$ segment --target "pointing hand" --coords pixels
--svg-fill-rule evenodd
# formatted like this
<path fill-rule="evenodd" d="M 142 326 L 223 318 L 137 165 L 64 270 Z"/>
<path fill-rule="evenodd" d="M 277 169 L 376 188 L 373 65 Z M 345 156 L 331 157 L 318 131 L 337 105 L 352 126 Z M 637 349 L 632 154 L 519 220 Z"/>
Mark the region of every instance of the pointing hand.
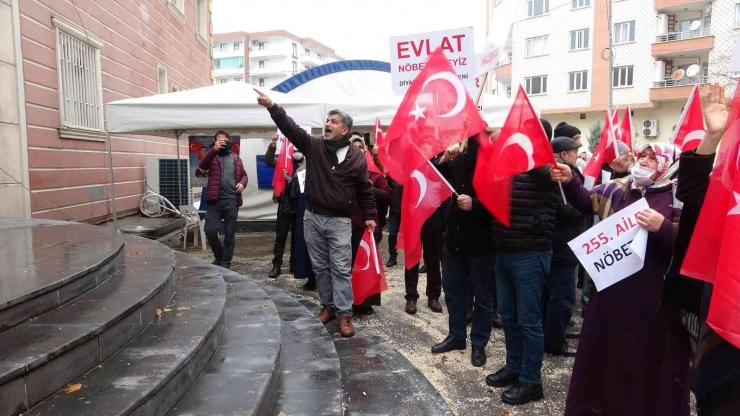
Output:
<path fill-rule="evenodd" d="M 260 91 L 255 88 L 254 87 L 254 91 L 258 94 L 257 102 L 259 105 L 269 109 L 273 107 L 274 103 L 267 95 Z"/>

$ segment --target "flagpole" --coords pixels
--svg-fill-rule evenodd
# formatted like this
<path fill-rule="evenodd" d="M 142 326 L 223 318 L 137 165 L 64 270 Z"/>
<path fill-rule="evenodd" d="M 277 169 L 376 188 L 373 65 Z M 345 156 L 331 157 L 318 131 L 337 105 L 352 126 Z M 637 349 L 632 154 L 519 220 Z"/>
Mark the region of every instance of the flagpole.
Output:
<path fill-rule="evenodd" d="M 376 244 L 374 240 L 374 236 L 372 232 L 368 229 L 367 232 L 370 233 L 370 238 L 372 246 L 374 264 L 376 272 L 377 273 L 379 274 L 380 272 L 378 258 L 377 249 Z"/>

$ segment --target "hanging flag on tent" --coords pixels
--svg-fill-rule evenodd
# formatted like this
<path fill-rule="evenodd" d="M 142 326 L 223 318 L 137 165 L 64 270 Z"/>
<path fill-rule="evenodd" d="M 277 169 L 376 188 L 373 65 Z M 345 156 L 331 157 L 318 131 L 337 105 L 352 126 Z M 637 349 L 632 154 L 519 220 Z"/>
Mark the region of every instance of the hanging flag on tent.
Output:
<path fill-rule="evenodd" d="M 354 304 L 360 304 L 364 302 L 366 298 L 372 295 L 377 294 L 388 289 L 387 281 L 384 272 L 382 259 L 377 247 L 373 234 L 368 228 L 364 234 L 359 247 L 352 272 L 352 288 L 354 300 Z"/>
<path fill-rule="evenodd" d="M 702 109 L 699 88 L 697 84 L 692 91 L 689 97 L 671 138 L 669 142 L 680 148 L 684 151 L 692 150 L 698 147 L 706 131 L 704 123 L 704 118 Z"/>
<path fill-rule="evenodd" d="M 555 166 L 556 162 L 552 148 L 543 127 L 532 106 L 523 88 L 520 86 L 514 103 L 496 141 L 490 144 L 486 137 L 480 140 L 480 147 L 473 180 L 473 185 L 478 199 L 504 226 L 509 226 L 510 220 L 511 188 L 511 178 L 549 163 Z"/>

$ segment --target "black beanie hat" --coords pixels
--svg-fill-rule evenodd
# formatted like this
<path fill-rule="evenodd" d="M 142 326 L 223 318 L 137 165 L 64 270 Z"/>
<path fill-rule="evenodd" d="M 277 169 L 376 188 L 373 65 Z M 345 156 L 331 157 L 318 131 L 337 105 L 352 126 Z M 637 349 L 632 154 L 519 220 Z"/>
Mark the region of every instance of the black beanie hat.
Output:
<path fill-rule="evenodd" d="M 560 122 L 556 127 L 554 131 L 555 137 L 567 137 L 572 138 L 576 135 L 582 133 L 577 127 L 570 125 L 565 122 Z"/>
<path fill-rule="evenodd" d="M 540 121 L 544 129 L 547 136 L 548 141 L 551 141 L 553 137 L 553 132 L 551 124 L 546 119 L 540 118 Z"/>

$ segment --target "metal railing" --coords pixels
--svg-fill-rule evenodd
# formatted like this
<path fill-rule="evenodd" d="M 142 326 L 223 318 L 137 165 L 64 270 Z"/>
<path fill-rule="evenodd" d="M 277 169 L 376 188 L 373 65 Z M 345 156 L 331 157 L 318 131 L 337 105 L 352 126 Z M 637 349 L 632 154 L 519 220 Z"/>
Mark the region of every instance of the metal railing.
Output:
<path fill-rule="evenodd" d="M 670 78 L 667 78 L 661 81 L 657 81 L 653 83 L 653 87 L 657 88 L 668 87 L 680 86 L 695 85 L 696 83 L 705 84 L 709 83 L 709 76 L 702 76 L 700 77 L 685 77 L 679 80 L 675 80 Z"/>
<path fill-rule="evenodd" d="M 507 56 L 499 61 L 497 65 L 497 67 L 498 67 L 510 64 L 512 63 L 512 58 L 511 56 Z"/>
<path fill-rule="evenodd" d="M 702 37 L 711 36 L 711 28 L 703 28 L 696 30 L 691 31 L 672 32 L 662 35 L 657 36 L 656 41 L 658 43 L 675 41 L 691 39 Z"/>

